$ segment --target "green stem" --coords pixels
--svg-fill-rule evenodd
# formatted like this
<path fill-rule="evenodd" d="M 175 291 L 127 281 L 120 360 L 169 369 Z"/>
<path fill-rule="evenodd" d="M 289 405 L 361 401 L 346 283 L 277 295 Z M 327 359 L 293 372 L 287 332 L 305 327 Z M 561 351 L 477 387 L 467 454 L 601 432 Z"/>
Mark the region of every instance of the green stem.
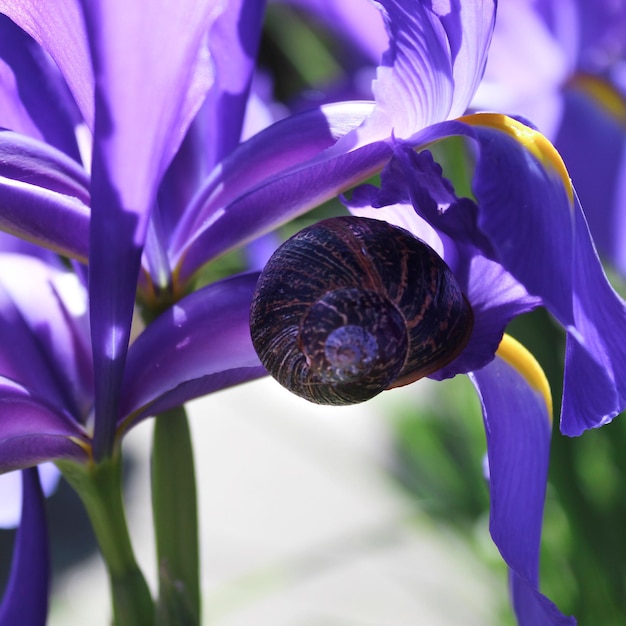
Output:
<path fill-rule="evenodd" d="M 152 456 L 152 499 L 158 558 L 160 591 L 157 612 L 157 624 L 161 626 L 198 625 L 200 620 L 200 602 L 197 505 L 194 461 L 190 430 L 184 408 L 180 407 L 156 416 L 153 439 Z"/>
<path fill-rule="evenodd" d="M 121 456 L 118 452 L 111 458 L 97 464 L 83 465 L 61 460 L 57 464 L 66 479 L 79 495 L 89 516 L 97 541 L 108 571 L 112 594 L 114 621 L 115 626 L 152 626 L 154 622 L 154 603 L 144 577 L 136 562 L 129 536 L 124 509 L 121 475 Z"/>

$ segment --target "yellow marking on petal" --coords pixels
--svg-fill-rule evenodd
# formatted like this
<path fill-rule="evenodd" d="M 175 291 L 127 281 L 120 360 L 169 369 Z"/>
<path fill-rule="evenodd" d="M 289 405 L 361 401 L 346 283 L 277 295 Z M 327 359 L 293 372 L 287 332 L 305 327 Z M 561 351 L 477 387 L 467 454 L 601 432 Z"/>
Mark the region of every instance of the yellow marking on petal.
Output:
<path fill-rule="evenodd" d="M 539 392 L 543 396 L 548 412 L 550 423 L 552 425 L 553 407 L 552 396 L 548 380 L 543 370 L 532 354 L 520 343 L 509 335 L 505 334 L 497 350 L 496 354 L 520 373 L 532 388 Z"/>
<path fill-rule="evenodd" d="M 83 449 L 87 454 L 90 459 L 92 459 L 92 446 L 87 443 L 78 437 L 70 436 L 68 439 Z"/>
<path fill-rule="evenodd" d="M 592 98 L 608 115 L 612 117 L 620 124 L 626 125 L 626 101 L 616 89 L 606 81 L 598 77 L 584 74 L 581 74 L 574 77 L 569 83 L 570 86 L 581 91 Z"/>
<path fill-rule="evenodd" d="M 561 178 L 569 199 L 573 204 L 573 188 L 569 174 L 561 156 L 549 140 L 539 132 L 506 115 L 497 113 L 477 113 L 459 118 L 458 121 L 462 122 L 471 126 L 485 126 L 505 133 L 521 144 L 547 169 L 554 171 Z"/>

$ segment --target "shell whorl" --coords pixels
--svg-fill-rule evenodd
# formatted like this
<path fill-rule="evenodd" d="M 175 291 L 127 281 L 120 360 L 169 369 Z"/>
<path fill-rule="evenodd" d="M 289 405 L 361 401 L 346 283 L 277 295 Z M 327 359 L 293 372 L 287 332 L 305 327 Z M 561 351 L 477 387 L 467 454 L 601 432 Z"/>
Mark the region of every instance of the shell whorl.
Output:
<path fill-rule="evenodd" d="M 455 358 L 466 345 L 472 330 L 472 311 L 449 268 L 429 246 L 405 230 L 377 220 L 347 216 L 327 219 L 304 229 L 285 242 L 273 255 L 259 278 L 251 309 L 251 336 L 259 358 L 270 374 L 294 393 L 320 404 L 352 404 L 364 401 L 389 388 L 404 385 L 436 371 Z"/>

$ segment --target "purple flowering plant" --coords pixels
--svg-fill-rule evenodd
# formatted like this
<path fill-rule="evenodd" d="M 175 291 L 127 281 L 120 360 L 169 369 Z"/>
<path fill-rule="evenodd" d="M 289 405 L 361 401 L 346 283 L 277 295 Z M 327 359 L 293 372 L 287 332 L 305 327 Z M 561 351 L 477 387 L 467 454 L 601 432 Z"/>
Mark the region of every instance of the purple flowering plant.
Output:
<path fill-rule="evenodd" d="M 0 607 L 0 625 L 46 623 L 48 579 L 46 529 L 36 465 L 53 460 L 85 503 L 109 573 L 115 624 L 152 624 L 156 618 L 198 623 L 200 614 L 193 458 L 183 405 L 190 399 L 265 375 L 249 337 L 248 316 L 258 272 L 242 273 L 194 290 L 194 278 L 206 264 L 340 194 L 351 213 L 397 223 L 431 243 L 453 272 L 473 310 L 474 328 L 460 356 L 430 376 L 437 379 L 468 373 L 481 399 L 487 438 L 491 535 L 509 568 L 512 603 L 519 625 L 572 624 L 539 589 L 539 554 L 553 405 L 544 374 L 529 353 L 503 333 L 511 318 L 543 305 L 568 333 L 560 430 L 573 435 L 608 422 L 625 406 L 626 308 L 604 277 L 577 195 L 559 155 L 543 134 L 521 121 L 496 113 L 465 114 L 483 74 L 496 15 L 495 0 L 385 0 L 378 3 L 390 41 L 373 83 L 374 102 L 348 101 L 321 106 L 287 117 L 240 143 L 265 6 L 260 0 L 221 3 L 204 0 L 107 2 L 0 0 L 0 227 L 63 256 L 2 254 L 0 276 L 0 471 L 23 470 L 23 508 L 9 584 Z M 157 605 L 136 563 L 125 524 L 120 481 L 120 445 L 125 432 L 149 416 L 156 416 L 153 450 L 153 501 L 160 574 Z M 427 148 L 451 136 L 463 138 L 473 153 L 472 197 L 459 197 Z M 146 325 L 131 343 L 131 323 L 138 306 Z"/>

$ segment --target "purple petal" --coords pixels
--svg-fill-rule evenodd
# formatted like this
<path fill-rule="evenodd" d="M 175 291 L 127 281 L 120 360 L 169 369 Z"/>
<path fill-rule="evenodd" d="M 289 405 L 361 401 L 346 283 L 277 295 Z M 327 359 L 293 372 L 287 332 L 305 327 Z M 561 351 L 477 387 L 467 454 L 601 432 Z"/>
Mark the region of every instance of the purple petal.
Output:
<path fill-rule="evenodd" d="M 22 472 L 23 494 L 22 520 L 16 537 L 10 577 L 0 608 L 0 626 L 12 626 L 18 624 L 25 626 L 44 626 L 47 620 L 50 567 L 50 559 L 44 502 L 37 469 L 32 468 Z"/>
<path fill-rule="evenodd" d="M 139 410 L 125 426 L 129 427 L 133 426 L 143 419 L 152 416 L 174 409 L 193 399 L 243 383 L 267 376 L 267 370 L 260 364 L 252 367 L 238 367 L 213 374 L 204 375 L 196 379 L 184 382 L 173 389 L 164 393 L 151 404 Z"/>
<path fill-rule="evenodd" d="M 89 180 L 83 169 L 74 161 L 61 152 L 44 143 L 10 131 L 0 131 L 0 201 L 2 208 L 0 215 L 0 227 L 4 230 L 64 255 L 86 260 L 88 248 L 89 200 Z"/>
<path fill-rule="evenodd" d="M 567 339 L 563 399 L 561 414 L 561 432 L 574 437 L 588 428 L 600 426 L 611 421 L 626 405 L 626 306 L 607 281 L 590 238 L 584 216 L 576 202 L 574 232 L 575 236 L 572 272 L 575 278 L 573 303 L 575 320 L 575 329 L 568 333 Z"/>
<path fill-rule="evenodd" d="M 178 397 L 178 401 L 185 401 L 202 394 L 246 380 L 265 375 L 251 342 L 249 331 L 249 311 L 258 273 L 241 275 L 212 284 L 185 297 L 149 325 L 132 345 L 128 354 L 122 408 L 124 417 L 153 402 L 165 394 L 185 387 L 184 398 Z"/>
<path fill-rule="evenodd" d="M 564 616 L 551 601 L 511 570 L 510 575 L 510 592 L 515 613 L 520 626 L 575 626 L 577 622 L 575 618 L 570 616 Z"/>
<path fill-rule="evenodd" d="M 213 23 L 208 36 L 209 46 L 215 67 L 215 80 L 207 95 L 207 137 L 210 137 L 210 153 L 208 161 L 211 166 L 217 164 L 237 146 L 240 141 L 246 104 L 252 76 L 256 62 L 256 56 L 265 6 L 265 0 L 232 0 L 225 4 L 219 16 Z"/>
<path fill-rule="evenodd" d="M 553 138 L 561 116 L 560 88 L 572 73 L 574 59 L 563 49 L 537 7 L 548 3 L 520 2 L 501 2 L 498 7 L 497 19 L 483 80 L 472 104 L 476 109 L 503 111 L 529 118 L 545 134 Z M 562 2 L 569 7 L 571 2 Z"/>
<path fill-rule="evenodd" d="M 0 0 L 0 13 L 5 14 L 41 45 L 50 55 L 60 69 L 89 128 L 93 128 L 94 110 L 93 76 L 91 67 L 87 37 L 79 0 L 57 0 L 52 3 L 40 3 L 27 0 Z"/>
<path fill-rule="evenodd" d="M 138 218 L 138 223 L 131 231 L 137 243 L 143 241 L 142 233 L 160 178 L 177 150 L 212 81 L 211 60 L 204 49 L 204 38 L 218 11 L 211 3 L 189 0 L 173 4 L 164 0 L 127 3 L 122 0 L 112 0 L 105 3 L 83 2 L 89 33 L 90 49 L 96 73 L 96 124 L 94 154 L 94 176 L 97 168 L 102 168 L 93 195 L 97 199 L 99 185 L 107 185 L 106 195 L 118 194 L 118 206 Z"/>
<path fill-rule="evenodd" d="M 467 107 L 482 75 L 495 18 L 495 1 L 481 0 L 471 3 L 451 3 L 447 13 L 439 12 L 442 6 L 421 1 L 397 0 L 382 0 L 380 3 L 389 37 L 390 48 L 384 55 L 373 86 L 377 106 L 373 115 L 357 133 L 363 138 L 382 138 L 389 135 L 392 128 L 396 137 L 404 138 L 433 123 L 461 115 Z"/>
<path fill-rule="evenodd" d="M 7 253 L 20 254 L 40 259 L 52 266 L 61 263 L 61 259 L 56 253 L 20 238 L 9 234 L 5 232 L 0 231 L 0 252 Z"/>
<path fill-rule="evenodd" d="M 55 65 L 36 42 L 4 15 L 0 15 L 0 88 L 0 127 L 5 127 L 44 141 L 78 160 L 79 156 L 73 127 L 80 121 L 80 115 L 63 79 Z"/>
<path fill-rule="evenodd" d="M 2 204 L 0 215 L 0 228 L 9 233 L 50 249 L 62 255 L 72 257 L 83 261 L 87 260 L 89 245 L 88 233 L 89 209 L 77 198 L 53 192 L 43 188 L 7 179 L 0 179 L 0 200 Z"/>
<path fill-rule="evenodd" d="M 11 378 L 36 391 L 38 395 L 56 406 L 64 407 L 79 422 L 84 422 L 89 414 L 93 396 L 93 379 L 86 313 L 86 294 L 84 288 L 72 273 L 49 266 L 37 259 L 21 255 L 1 254 L 0 262 L 0 374 Z"/>
<path fill-rule="evenodd" d="M 377 142 L 348 153 L 334 153 L 330 151 L 282 174 L 274 175 L 228 205 L 218 210 L 190 244 L 181 261 L 180 274 L 182 280 L 187 280 L 200 266 L 221 253 L 261 235 L 316 206 L 379 171 L 391 155 L 391 149 L 386 142 Z"/>
<path fill-rule="evenodd" d="M 176 258 L 191 241 L 212 224 L 228 204 L 267 181 L 291 170 L 295 170 L 321 154 L 326 149 L 334 145 L 338 139 L 357 127 L 372 110 L 372 103 L 344 103 L 336 105 L 329 105 L 281 120 L 244 142 L 212 173 L 187 209 L 172 238 L 171 253 Z"/>
<path fill-rule="evenodd" d="M 47 461 L 62 459 L 71 459 L 85 463 L 88 459 L 89 442 L 82 428 L 68 415 L 61 410 L 49 404 L 30 390 L 13 381 L 0 376 L 0 473 L 28 467 Z"/>
<path fill-rule="evenodd" d="M 589 77 L 579 79 L 564 92 L 564 114 L 555 143 L 565 162 L 571 175 L 600 254 L 626 276 L 626 214 L 623 209 L 626 202 L 626 187 L 623 182 L 626 178 L 626 105 L 618 93 L 607 83 Z"/>
<path fill-rule="evenodd" d="M 596 253 L 579 203 L 559 155 L 543 136 L 518 122 L 504 116 L 485 114 L 465 118 L 466 130 L 458 130 L 475 138 L 478 145 L 478 159 L 473 186 L 480 212 L 479 225 L 492 244 L 497 261 L 533 296 L 537 296 L 568 332 L 568 344 L 561 424 L 562 432 L 569 435 L 579 434 L 586 428 L 607 423 L 626 405 L 626 306 L 609 285 Z"/>
<path fill-rule="evenodd" d="M 89 204 L 89 177 L 83 168 L 75 161 L 62 152 L 45 143 L 11 131 L 0 131 L 0 176 L 6 178 L 42 187 L 55 192 L 75 197 L 85 204 Z"/>
<path fill-rule="evenodd" d="M 445 14 L 442 8 L 448 4 L 442 2 L 439 9 L 436 2 L 432 3 L 446 32 L 452 58 L 454 88 L 448 118 L 458 117 L 466 111 L 475 93 L 484 71 L 495 23 L 497 2 L 493 0 L 478 0 L 471 2 L 450 3 Z"/>
<path fill-rule="evenodd" d="M 0 528 L 14 528 L 18 527 L 21 519 L 22 499 L 22 472 L 17 470 L 0 475 Z M 61 475 L 59 471 L 53 463 L 42 463 L 38 468 L 44 495 L 47 497 L 53 493 L 57 486 Z"/>
<path fill-rule="evenodd" d="M 94 435 L 95 457 L 99 459 L 111 452 L 141 256 L 151 209 L 161 177 L 178 148 L 211 82 L 210 60 L 204 49 L 204 38 L 217 10 L 212 3 L 193 1 L 173 3 L 162 0 L 127 3 L 123 0 L 112 0 L 105 3 L 83 2 L 91 55 L 96 77 L 96 101 L 92 189 L 92 212 L 90 236 L 90 302 L 96 388 L 96 417 Z"/>
<path fill-rule="evenodd" d="M 576 624 L 574 619 L 566 620 L 538 590 L 539 556 L 542 522 L 549 458 L 550 432 L 550 418 L 543 395 L 530 386 L 524 376 L 498 356 L 486 367 L 469 375 L 480 396 L 485 424 L 489 468 L 490 508 L 490 533 L 503 558 L 512 571 L 514 579 L 514 606 L 520 626 L 544 626 L 560 624 Z M 530 601 L 534 603 L 531 611 L 527 606 Z"/>
<path fill-rule="evenodd" d="M 461 281 L 468 299 L 471 304 L 474 316 L 474 327 L 468 344 L 459 357 L 430 377 L 440 380 L 481 367 L 490 361 L 495 353 L 508 323 L 516 316 L 533 309 L 541 303 L 538 298 L 530 296 L 521 284 L 517 281 L 499 264 L 466 247 L 461 247 L 459 257 L 467 259 L 465 281 L 461 276 Z"/>

